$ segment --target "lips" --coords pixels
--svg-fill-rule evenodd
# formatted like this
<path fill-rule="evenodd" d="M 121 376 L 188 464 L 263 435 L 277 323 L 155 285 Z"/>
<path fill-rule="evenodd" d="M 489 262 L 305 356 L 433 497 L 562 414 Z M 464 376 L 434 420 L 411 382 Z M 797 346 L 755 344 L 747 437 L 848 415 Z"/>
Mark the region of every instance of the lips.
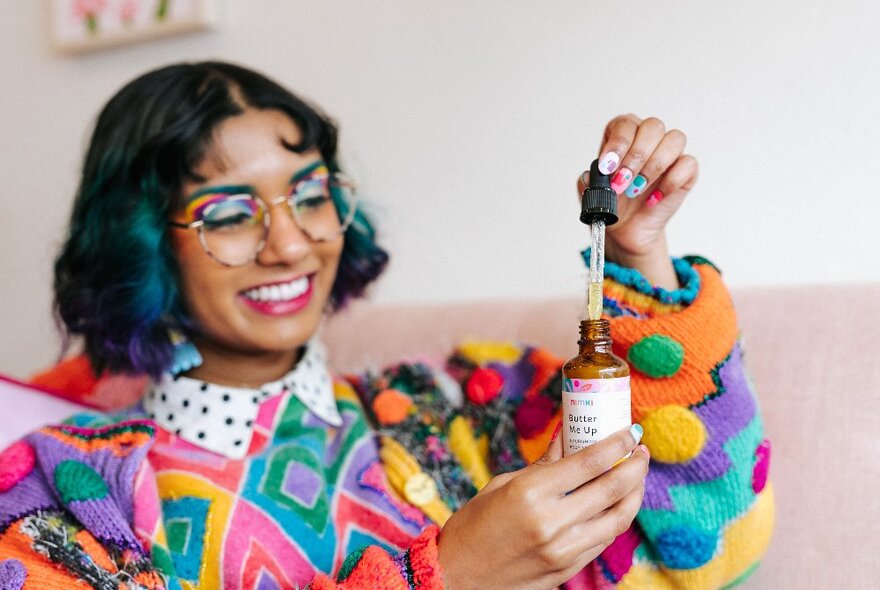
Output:
<path fill-rule="evenodd" d="M 293 314 L 299 312 L 308 305 L 312 295 L 314 274 L 299 277 L 290 281 L 280 283 L 264 284 L 239 293 L 239 297 L 245 305 L 261 314 L 276 316 Z"/>

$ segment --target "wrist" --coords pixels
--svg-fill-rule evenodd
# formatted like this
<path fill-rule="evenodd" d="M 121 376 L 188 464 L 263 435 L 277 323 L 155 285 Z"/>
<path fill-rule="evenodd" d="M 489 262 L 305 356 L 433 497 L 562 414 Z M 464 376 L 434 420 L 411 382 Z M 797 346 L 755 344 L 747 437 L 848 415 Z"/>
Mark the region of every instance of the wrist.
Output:
<path fill-rule="evenodd" d="M 652 245 L 639 252 L 631 252 L 617 246 L 613 241 L 609 240 L 605 246 L 605 254 L 606 260 L 622 266 L 634 269 L 640 273 L 653 285 L 671 291 L 680 288 L 678 278 L 673 266 L 664 234 Z"/>

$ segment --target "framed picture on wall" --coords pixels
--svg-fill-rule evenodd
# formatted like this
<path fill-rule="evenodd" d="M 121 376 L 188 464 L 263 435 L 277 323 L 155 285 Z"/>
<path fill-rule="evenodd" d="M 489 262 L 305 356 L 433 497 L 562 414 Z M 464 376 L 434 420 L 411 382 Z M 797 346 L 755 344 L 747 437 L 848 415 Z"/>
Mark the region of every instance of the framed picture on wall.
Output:
<path fill-rule="evenodd" d="M 52 43 L 61 52 L 81 52 L 149 40 L 166 36 L 204 30 L 212 28 L 216 19 L 215 0 L 51 0 Z"/>

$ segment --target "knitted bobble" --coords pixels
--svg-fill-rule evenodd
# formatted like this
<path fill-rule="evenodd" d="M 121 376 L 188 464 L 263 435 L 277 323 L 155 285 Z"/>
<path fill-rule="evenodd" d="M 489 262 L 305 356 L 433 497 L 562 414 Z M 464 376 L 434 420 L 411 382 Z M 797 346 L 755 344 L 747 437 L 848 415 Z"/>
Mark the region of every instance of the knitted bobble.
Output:
<path fill-rule="evenodd" d="M 667 405 L 650 412 L 641 422 L 644 432 L 642 441 L 650 451 L 652 459 L 665 463 L 675 464 L 685 462 L 695 458 L 701 451 L 706 441 L 707 435 L 705 426 L 697 415 L 687 408 L 675 405 Z"/>
<path fill-rule="evenodd" d="M 498 396 L 502 389 L 504 384 L 504 379 L 498 371 L 488 368 L 477 368 L 472 374 L 466 385 L 466 395 L 471 402 L 477 405 L 485 405 Z"/>
<path fill-rule="evenodd" d="M 676 374 L 684 362 L 685 350 L 681 343 L 667 336 L 659 334 L 654 334 L 643 338 L 631 346 L 627 355 L 628 362 L 641 372 L 653 378 L 671 377 Z"/>
<path fill-rule="evenodd" d="M 555 413 L 554 404 L 550 399 L 542 395 L 538 395 L 527 399 L 518 407 L 515 413 L 514 422 L 518 432 L 524 438 L 530 439 L 541 433 L 545 428 Z"/>
<path fill-rule="evenodd" d="M 437 541 L 440 530 L 438 526 L 432 526 L 425 529 L 413 542 L 409 551 L 409 564 L 411 573 L 412 587 L 427 590 L 443 590 L 445 586 L 439 562 L 439 554 Z"/>
<path fill-rule="evenodd" d="M 6 492 L 27 476 L 33 470 L 35 463 L 35 454 L 33 449 L 30 444 L 25 441 L 21 440 L 12 444 L 0 453 L 0 493 Z"/>
<path fill-rule="evenodd" d="M 667 567 L 675 569 L 692 569 L 702 566 L 710 561 L 715 552 L 717 541 L 717 537 L 688 526 L 678 526 L 666 530 L 658 535 L 656 543 L 658 552 L 662 561 Z"/>
<path fill-rule="evenodd" d="M 337 581 L 344 582 L 349 577 L 360 561 L 364 553 L 369 546 L 363 546 L 347 556 L 337 576 Z"/>
<path fill-rule="evenodd" d="M 107 496 L 108 488 L 102 477 L 92 468 L 84 463 L 74 460 L 66 460 L 59 463 L 54 470 L 54 477 L 56 488 L 65 505 L 69 504 L 74 501 L 93 500 L 98 500 Z"/>
<path fill-rule="evenodd" d="M 23 564 L 18 559 L 8 559 L 0 563 L 0 590 L 21 590 L 24 586 L 27 576 L 27 571 Z"/>
<path fill-rule="evenodd" d="M 409 412 L 413 405 L 412 399 L 407 395 L 395 389 L 386 389 L 378 394 L 373 401 L 372 406 L 373 411 L 378 421 L 384 425 L 392 425 L 400 423 L 408 416 Z"/>
<path fill-rule="evenodd" d="M 523 352 L 520 346 L 509 342 L 470 342 L 459 345 L 458 353 L 462 355 L 477 366 L 485 365 L 491 362 L 499 362 L 507 364 L 515 364 L 520 358 Z"/>
<path fill-rule="evenodd" d="M 771 445 L 769 439 L 764 439 L 757 448 L 755 456 L 756 461 L 753 469 L 752 488 L 755 494 L 759 494 L 764 488 L 766 484 L 768 476 L 771 450 Z"/>
<path fill-rule="evenodd" d="M 451 422 L 449 426 L 449 448 L 459 461 L 472 480 L 477 490 L 481 490 L 491 480 L 491 475 L 485 461 L 482 456 L 471 427 L 463 416 L 458 415 Z"/>

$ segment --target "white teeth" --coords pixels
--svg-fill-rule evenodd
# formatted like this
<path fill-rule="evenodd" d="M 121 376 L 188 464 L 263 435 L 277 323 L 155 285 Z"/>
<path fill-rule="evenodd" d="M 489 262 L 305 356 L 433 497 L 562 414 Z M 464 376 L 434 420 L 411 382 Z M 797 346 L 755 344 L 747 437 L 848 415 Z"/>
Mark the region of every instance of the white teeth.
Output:
<path fill-rule="evenodd" d="M 263 286 L 246 291 L 244 295 L 251 300 L 263 302 L 274 302 L 291 300 L 301 295 L 307 291 L 309 285 L 309 281 L 307 277 L 303 277 L 288 283 L 269 286 Z"/>

